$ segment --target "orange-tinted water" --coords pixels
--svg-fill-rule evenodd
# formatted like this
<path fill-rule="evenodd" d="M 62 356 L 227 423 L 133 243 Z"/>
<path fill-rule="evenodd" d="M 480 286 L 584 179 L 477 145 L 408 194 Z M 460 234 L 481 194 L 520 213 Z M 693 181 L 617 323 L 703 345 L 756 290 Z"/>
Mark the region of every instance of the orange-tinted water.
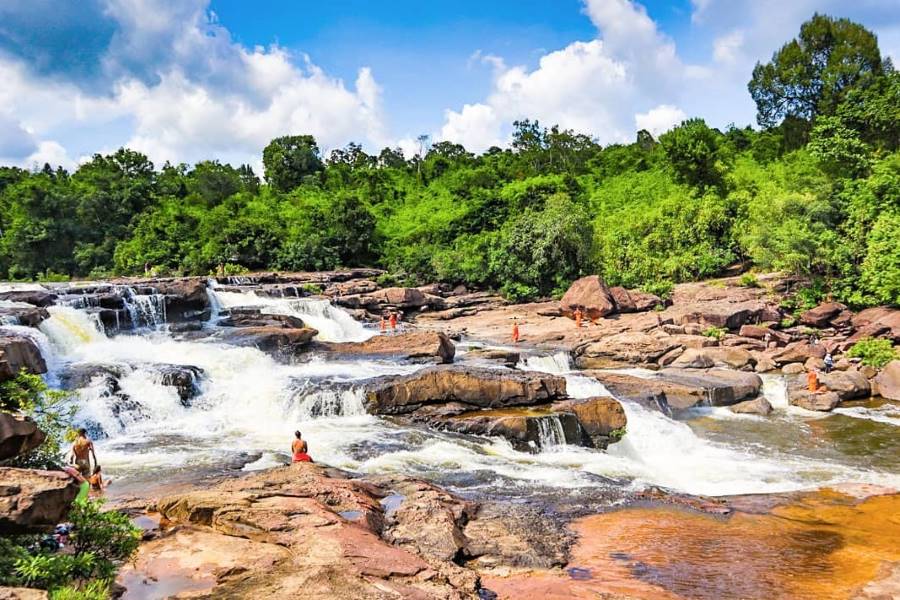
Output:
<path fill-rule="evenodd" d="M 855 597 L 861 588 L 900 563 L 900 494 L 877 496 L 861 501 L 835 492 L 810 493 L 761 515 L 738 512 L 726 519 L 674 507 L 634 508 L 583 518 L 572 525 L 580 539 L 572 551 L 568 573 L 539 573 L 483 578 L 484 585 L 504 598 L 552 600 L 558 598 L 684 598 L 708 600 L 745 599 L 838 599 Z"/>

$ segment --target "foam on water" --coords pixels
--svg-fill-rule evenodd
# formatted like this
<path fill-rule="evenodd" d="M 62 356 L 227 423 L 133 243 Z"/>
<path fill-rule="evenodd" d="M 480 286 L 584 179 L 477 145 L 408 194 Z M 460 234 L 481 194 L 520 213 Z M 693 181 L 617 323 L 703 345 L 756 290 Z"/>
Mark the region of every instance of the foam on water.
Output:
<path fill-rule="evenodd" d="M 838 407 L 831 412 L 854 418 L 868 420 L 876 422 L 900 427 L 900 407 L 890 404 L 886 404 L 878 407 L 863 407 L 859 406 L 849 407 Z"/>

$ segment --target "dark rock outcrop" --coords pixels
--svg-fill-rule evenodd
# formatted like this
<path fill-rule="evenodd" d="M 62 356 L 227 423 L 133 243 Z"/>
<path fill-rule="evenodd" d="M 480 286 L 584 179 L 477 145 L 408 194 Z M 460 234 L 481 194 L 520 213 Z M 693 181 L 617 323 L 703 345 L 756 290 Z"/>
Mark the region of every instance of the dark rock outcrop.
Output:
<path fill-rule="evenodd" d="M 620 402 L 614 398 L 607 396 L 598 396 L 589 398 L 566 400 L 554 403 L 552 407 L 554 411 L 574 413 L 582 430 L 590 439 L 594 447 L 605 448 L 609 443 L 618 442 L 618 438 L 612 436 L 623 432 L 627 424 L 627 418 L 624 410 Z"/>
<path fill-rule="evenodd" d="M 14 306 L 12 307 L 0 307 L 0 323 L 15 324 L 31 327 L 37 327 L 45 320 L 49 318 L 49 314 L 45 308 L 30 306 Z"/>
<path fill-rule="evenodd" d="M 548 446 L 561 444 L 584 445 L 584 435 L 576 415 L 571 412 L 553 412 L 523 408 L 511 408 L 511 409 L 475 411 L 445 418 L 437 417 L 428 419 L 429 424 L 443 429 L 473 435 L 505 437 L 518 451 L 536 451 Z"/>
<path fill-rule="evenodd" d="M 63 521 L 79 490 L 77 483 L 68 475 L 62 472 L 0 467 L 0 535 L 8 535 L 49 532 L 54 526 Z"/>
<path fill-rule="evenodd" d="M 222 338 L 229 343 L 242 346 L 252 346 L 269 353 L 285 358 L 293 356 L 304 351 L 307 346 L 318 333 L 316 329 L 306 328 L 283 328 L 279 326 L 255 326 L 251 327 L 241 327 L 225 330 Z"/>
<path fill-rule="evenodd" d="M 300 318 L 290 315 L 262 313 L 259 309 L 232 309 L 226 317 L 219 320 L 217 324 L 221 326 L 232 327 L 271 327 L 291 329 L 292 328 L 296 329 L 305 328 L 305 324 Z"/>
<path fill-rule="evenodd" d="M 0 461 L 7 460 L 28 452 L 42 444 L 46 437 L 45 435 L 30 418 L 16 416 L 9 413 L 0 412 Z"/>
<path fill-rule="evenodd" d="M 827 302 L 820 305 L 801 314 L 798 321 L 803 325 L 818 328 L 824 328 L 828 326 L 832 320 L 843 312 L 848 309 L 845 305 L 835 302 Z"/>
<path fill-rule="evenodd" d="M 28 291 L 23 290 L 21 291 L 10 291 L 0 293 L 0 300 L 25 303 L 44 308 L 53 305 L 57 299 L 57 295 L 49 292 L 40 290 Z"/>

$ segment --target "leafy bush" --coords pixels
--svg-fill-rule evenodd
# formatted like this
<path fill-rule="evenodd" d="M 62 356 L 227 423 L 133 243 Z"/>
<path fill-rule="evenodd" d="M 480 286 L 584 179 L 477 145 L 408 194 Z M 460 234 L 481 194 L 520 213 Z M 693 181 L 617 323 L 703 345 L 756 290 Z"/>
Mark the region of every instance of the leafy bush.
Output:
<path fill-rule="evenodd" d="M 848 352 L 848 356 L 852 358 L 861 358 L 864 365 L 872 366 L 877 368 L 881 368 L 891 361 L 900 358 L 900 356 L 890 340 L 866 338 L 856 343 Z"/>
<path fill-rule="evenodd" d="M 644 284 L 639 288 L 643 291 L 657 296 L 663 300 L 667 300 L 670 299 L 674 290 L 674 286 L 673 282 L 666 280 L 662 280 L 660 281 L 652 281 Z"/>
<path fill-rule="evenodd" d="M 739 284 L 743 287 L 752 288 L 757 288 L 761 287 L 759 282 L 757 278 L 754 274 L 750 273 L 746 273 L 741 276 Z"/>
<path fill-rule="evenodd" d="M 57 468 L 62 456 L 62 445 L 69 430 L 69 424 L 75 407 L 65 406 L 69 393 L 57 390 L 51 390 L 40 376 L 23 371 L 13 379 L 0 383 L 0 411 L 22 413 L 32 418 L 40 429 L 46 434 L 46 439 L 39 447 L 24 455 L 16 457 L 10 461 L 10 465 L 25 468 L 37 468 L 52 469 Z"/>
<path fill-rule="evenodd" d="M 702 335 L 719 340 L 723 339 L 727 333 L 727 329 L 718 327 L 710 327 L 702 332 Z"/>

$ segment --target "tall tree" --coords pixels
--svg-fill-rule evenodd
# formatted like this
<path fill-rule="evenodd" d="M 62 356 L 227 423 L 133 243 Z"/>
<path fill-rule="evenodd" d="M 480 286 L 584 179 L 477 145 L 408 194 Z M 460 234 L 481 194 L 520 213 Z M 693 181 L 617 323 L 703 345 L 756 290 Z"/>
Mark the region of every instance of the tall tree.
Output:
<path fill-rule="evenodd" d="M 271 141 L 264 150 L 263 155 L 264 172 L 266 180 L 276 189 L 283 192 L 288 192 L 299 186 L 307 176 L 320 172 L 324 167 L 320 154 L 319 148 L 313 136 L 309 135 L 279 137 Z"/>
<path fill-rule="evenodd" d="M 802 25 L 799 36 L 775 52 L 770 63 L 757 63 L 748 86 L 751 95 L 757 106 L 757 120 L 762 127 L 773 127 L 789 116 L 812 120 L 819 114 L 832 114 L 849 88 L 867 82 L 883 72 L 883 64 L 875 35 L 863 26 L 845 19 L 837 19 L 824 15 L 816 14 Z"/>

